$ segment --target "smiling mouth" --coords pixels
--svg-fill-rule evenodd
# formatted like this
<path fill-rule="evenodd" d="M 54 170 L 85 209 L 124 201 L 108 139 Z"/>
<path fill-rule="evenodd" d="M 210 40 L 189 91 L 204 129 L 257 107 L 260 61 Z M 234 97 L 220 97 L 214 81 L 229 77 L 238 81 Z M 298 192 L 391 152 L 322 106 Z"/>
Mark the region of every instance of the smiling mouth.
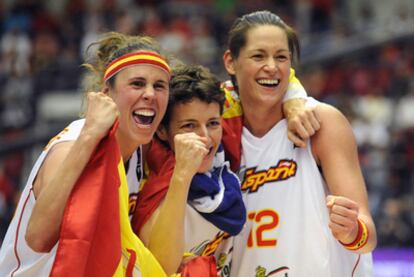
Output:
<path fill-rule="evenodd" d="M 257 80 L 257 83 L 262 86 L 270 88 L 273 87 L 277 87 L 279 85 L 280 81 L 279 79 L 259 79 L 261 80 Z"/>
<path fill-rule="evenodd" d="M 151 125 L 154 120 L 155 116 L 155 112 L 151 110 L 141 110 L 133 113 L 133 116 L 135 120 L 138 124 L 145 125 Z"/>

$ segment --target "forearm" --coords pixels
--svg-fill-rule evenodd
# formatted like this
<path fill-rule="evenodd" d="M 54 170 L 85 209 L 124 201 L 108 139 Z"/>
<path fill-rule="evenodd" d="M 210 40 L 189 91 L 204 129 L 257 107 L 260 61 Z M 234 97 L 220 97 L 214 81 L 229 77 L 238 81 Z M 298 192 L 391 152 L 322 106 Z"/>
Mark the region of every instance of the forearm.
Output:
<path fill-rule="evenodd" d="M 305 99 L 303 98 L 292 98 L 283 103 L 283 111 L 285 118 L 289 120 L 293 117 L 297 115 L 304 110 L 305 110 Z"/>
<path fill-rule="evenodd" d="M 169 188 L 164 201 L 157 218 L 151 229 L 148 247 L 160 263 L 168 275 L 175 273 L 180 265 L 184 251 L 184 222 L 188 193 L 189 185 L 191 181 L 191 177 L 183 176 L 175 172 L 172 177 Z"/>
<path fill-rule="evenodd" d="M 359 165 L 357 147 L 352 131 L 352 129 L 346 118 L 337 110 L 332 107 L 325 105 L 319 105 L 318 110 L 322 115 L 324 127 L 317 133 L 312 141 L 312 149 L 316 159 L 322 167 L 322 171 L 330 193 L 335 196 L 335 200 L 328 207 L 330 210 L 330 217 L 333 234 L 339 241 L 346 245 L 345 247 L 351 251 L 362 253 L 370 252 L 376 247 L 376 235 L 375 226 L 369 211 L 368 197 L 363 176 Z M 362 233 L 363 228 L 362 223 L 366 226 L 366 234 Z M 358 220 L 362 221 L 359 225 Z"/>
<path fill-rule="evenodd" d="M 58 165 L 52 159 L 45 167 L 42 176 L 40 176 L 42 184 L 42 188 L 38 196 L 30 218 L 26 234 L 26 239 L 28 243 L 35 251 L 42 252 L 47 252 L 51 250 L 58 240 L 62 220 L 67 201 L 75 184 L 89 160 L 99 140 L 86 132 L 81 132 L 80 136 L 73 144 L 65 157 L 55 171 L 51 169 Z"/>
<path fill-rule="evenodd" d="M 295 115 L 299 112 L 305 109 L 305 100 L 307 96 L 306 91 L 298 79 L 296 78 L 294 69 L 291 69 L 289 79 L 289 85 L 283 99 L 283 110 L 285 117 L 289 119 L 290 117 Z"/>

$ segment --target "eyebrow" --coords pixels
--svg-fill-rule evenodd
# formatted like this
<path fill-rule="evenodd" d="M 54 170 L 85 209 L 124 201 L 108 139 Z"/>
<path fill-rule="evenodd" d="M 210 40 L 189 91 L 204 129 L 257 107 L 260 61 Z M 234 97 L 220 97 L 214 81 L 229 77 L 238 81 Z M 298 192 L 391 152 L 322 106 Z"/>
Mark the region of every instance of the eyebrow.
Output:
<path fill-rule="evenodd" d="M 189 118 L 191 119 L 186 119 L 178 121 L 176 122 L 179 123 L 183 123 L 194 122 L 198 122 L 198 120 L 197 119 Z M 221 116 L 217 117 L 212 117 L 207 120 L 221 120 Z"/>
<path fill-rule="evenodd" d="M 268 51 L 264 51 L 266 50 L 259 48 L 261 49 L 252 49 L 247 52 L 249 53 L 258 52 L 262 53 L 266 53 Z M 275 52 L 278 53 L 286 52 L 290 53 L 290 50 L 288 49 L 280 49 Z"/>
<path fill-rule="evenodd" d="M 158 79 L 160 80 L 155 81 L 155 84 L 159 83 L 157 84 L 162 84 L 166 86 L 169 86 L 169 82 L 164 80 Z"/>
<path fill-rule="evenodd" d="M 133 81 L 137 80 L 142 81 L 147 81 L 147 78 L 146 77 L 136 76 L 138 77 L 133 77 L 129 78 L 129 81 Z M 162 79 L 159 79 L 154 82 L 156 83 L 163 83 L 167 85 L 169 84 L 169 82 Z"/>
<path fill-rule="evenodd" d="M 213 117 L 208 120 L 212 120 L 211 119 L 221 120 L 221 116 L 217 117 Z"/>
<path fill-rule="evenodd" d="M 197 122 L 197 120 L 195 119 L 189 118 L 191 119 L 185 119 L 177 121 L 178 124 L 186 123 L 191 122 Z"/>

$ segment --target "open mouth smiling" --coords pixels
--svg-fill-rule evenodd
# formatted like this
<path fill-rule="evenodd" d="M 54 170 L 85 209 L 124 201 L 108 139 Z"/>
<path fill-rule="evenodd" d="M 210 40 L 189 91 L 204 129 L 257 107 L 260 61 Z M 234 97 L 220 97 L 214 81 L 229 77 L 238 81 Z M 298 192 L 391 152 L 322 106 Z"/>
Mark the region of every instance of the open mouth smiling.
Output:
<path fill-rule="evenodd" d="M 155 117 L 155 111 L 148 109 L 144 109 L 136 111 L 133 112 L 133 116 L 134 118 L 136 123 L 143 125 L 150 125 L 153 121 Z"/>
<path fill-rule="evenodd" d="M 277 87 L 280 81 L 279 79 L 260 79 L 258 80 L 257 81 L 257 82 L 259 85 L 271 88 L 272 87 Z"/>

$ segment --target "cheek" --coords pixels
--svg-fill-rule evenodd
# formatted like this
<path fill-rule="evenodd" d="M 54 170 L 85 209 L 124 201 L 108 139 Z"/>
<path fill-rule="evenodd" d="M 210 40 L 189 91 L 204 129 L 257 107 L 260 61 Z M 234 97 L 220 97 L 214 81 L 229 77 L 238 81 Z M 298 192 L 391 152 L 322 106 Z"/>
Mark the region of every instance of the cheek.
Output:
<path fill-rule="evenodd" d="M 168 104 L 168 98 L 169 94 L 167 93 L 164 93 L 160 94 L 157 98 L 158 105 L 161 111 L 163 112 L 162 115 L 163 116 Z"/>
<path fill-rule="evenodd" d="M 282 78 L 285 80 L 282 80 L 288 83 L 289 81 L 289 79 L 291 66 L 288 64 L 280 68 L 281 72 L 282 71 L 284 77 Z"/>
<path fill-rule="evenodd" d="M 288 77 L 290 74 L 291 64 L 292 63 L 289 62 L 285 63 L 281 65 L 281 69 L 285 75 L 286 74 Z"/>
<path fill-rule="evenodd" d="M 255 77 L 260 70 L 259 68 L 254 66 L 254 65 L 249 64 L 244 67 L 244 68 L 239 70 L 238 74 L 236 76 L 239 87 L 240 88 L 241 87 L 248 88 L 254 85 L 255 81 Z"/>
<path fill-rule="evenodd" d="M 211 138 L 217 145 L 217 148 L 220 143 L 222 139 L 222 128 L 220 125 L 220 128 L 219 128 L 212 133 Z"/>
<path fill-rule="evenodd" d="M 242 67 L 238 68 L 237 73 L 238 80 L 246 82 L 245 81 L 247 80 L 246 77 L 253 77 L 253 68 L 255 68 L 251 65 L 247 64 Z"/>
<path fill-rule="evenodd" d="M 124 108 L 121 110 L 124 110 L 129 104 L 134 103 L 134 94 L 130 93 L 126 92 L 128 91 L 123 91 L 122 93 L 118 93 L 113 99 L 114 101 L 118 106 Z"/>

